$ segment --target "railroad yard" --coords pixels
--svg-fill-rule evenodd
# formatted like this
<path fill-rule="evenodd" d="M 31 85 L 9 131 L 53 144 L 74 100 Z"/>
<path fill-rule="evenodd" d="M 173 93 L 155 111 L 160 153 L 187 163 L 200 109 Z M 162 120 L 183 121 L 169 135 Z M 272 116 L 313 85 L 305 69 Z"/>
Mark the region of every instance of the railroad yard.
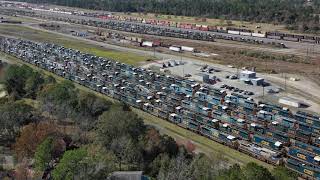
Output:
<path fill-rule="evenodd" d="M 176 77 L 157 74 L 149 70 L 138 68 L 110 60 L 82 53 L 78 51 L 51 44 L 39 44 L 28 41 L 23 41 L 15 39 L 1 38 L 1 51 L 17 57 L 27 62 L 88 87 L 97 91 L 141 109 L 149 113 L 164 119 L 226 145 L 257 157 L 256 151 L 259 150 L 259 159 L 276 165 L 284 163 L 290 168 L 302 172 L 306 169 L 315 173 L 310 177 L 317 177 L 317 167 L 319 163 L 318 159 L 319 145 L 319 117 L 299 111 L 295 113 L 286 108 L 260 102 L 257 104 L 245 96 L 235 94 L 229 95 L 226 91 L 202 85 L 197 82 Z M 295 157 L 302 152 L 308 165 L 299 166 L 299 161 L 302 156 Z M 283 153 L 287 154 L 289 158 L 283 159 Z M 301 150 L 308 146 L 308 151 Z"/>
<path fill-rule="evenodd" d="M 283 165 L 296 172 L 306 179 L 320 179 L 320 60 L 320 36 L 290 34 L 290 32 L 264 32 L 232 27 L 224 27 L 206 23 L 194 24 L 163 20 L 145 19 L 140 17 L 100 11 L 86 11 L 79 9 L 67 9 L 51 10 L 33 5 L 0 3 L 0 53 L 11 55 L 29 64 L 33 65 L 79 84 L 164 120 L 260 160 L 275 166 Z M 3 91 L 0 83 L 0 97 L 5 95 Z M 25 33 L 18 33 L 25 28 Z"/>

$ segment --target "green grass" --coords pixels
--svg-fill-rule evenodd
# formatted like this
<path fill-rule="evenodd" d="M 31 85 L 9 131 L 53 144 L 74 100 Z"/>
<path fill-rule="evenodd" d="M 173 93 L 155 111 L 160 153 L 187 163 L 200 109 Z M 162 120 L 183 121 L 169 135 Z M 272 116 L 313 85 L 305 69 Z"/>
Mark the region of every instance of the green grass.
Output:
<path fill-rule="evenodd" d="M 15 16 L 17 17 L 11 16 L 5 16 L 3 17 L 7 18 L 11 20 L 20 21 L 23 23 L 39 23 L 39 21 L 40 20 L 36 19 L 29 17 Z"/>
<path fill-rule="evenodd" d="M 196 146 L 199 150 L 209 155 L 217 156 L 215 155 L 221 156 L 226 159 L 231 163 L 238 163 L 242 165 L 250 162 L 254 162 L 265 167 L 269 169 L 273 169 L 273 166 L 263 162 L 244 154 L 213 141 L 185 129 L 179 127 L 162 119 L 153 116 L 141 110 L 134 108 L 132 108 L 134 112 L 138 114 L 142 118 L 146 124 L 154 126 L 158 128 L 160 132 L 168 135 L 176 139 L 184 139 L 191 140 Z M 37 67 L 24 62 L 14 57 L 7 55 L 9 60 L 16 64 L 26 64 L 34 69 L 43 73 L 46 75 L 50 75 L 54 77 L 58 82 L 64 80 L 63 78 L 56 75 L 50 72 L 41 69 Z M 77 88 L 84 91 L 93 93 L 98 96 L 106 99 L 114 103 L 118 101 L 111 98 L 102 94 L 80 85 L 76 83 L 74 83 Z M 27 99 L 23 99 L 28 103 L 34 103 Z M 3 54 L 0 53 L 0 56 L 3 56 Z"/>
<path fill-rule="evenodd" d="M 4 35 L 16 37 L 34 41 L 52 43 L 61 45 L 70 48 L 79 50 L 83 52 L 93 54 L 100 57 L 111 58 L 118 61 L 132 65 L 136 65 L 149 59 L 153 57 L 141 56 L 131 53 L 107 49 L 100 46 L 91 44 L 86 41 L 67 37 L 53 33 L 48 32 L 34 29 L 27 27 L 19 25 L 0 25 L 0 35 Z"/>

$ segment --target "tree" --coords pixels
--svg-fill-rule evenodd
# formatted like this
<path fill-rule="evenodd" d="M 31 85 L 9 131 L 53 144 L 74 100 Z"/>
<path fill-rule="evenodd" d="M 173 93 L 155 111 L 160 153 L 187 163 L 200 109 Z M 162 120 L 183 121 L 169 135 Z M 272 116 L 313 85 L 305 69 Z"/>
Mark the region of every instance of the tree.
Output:
<path fill-rule="evenodd" d="M 53 84 L 49 84 L 42 89 L 39 93 L 37 98 L 41 102 L 41 106 L 42 110 L 50 113 L 55 115 L 59 118 L 61 119 L 74 117 L 77 113 L 76 111 L 78 103 L 78 92 L 74 85 L 69 81 L 62 81 L 64 82 Z"/>
<path fill-rule="evenodd" d="M 241 180 L 243 178 L 243 174 L 241 169 L 239 165 L 237 164 L 234 165 L 229 168 L 230 169 L 222 170 L 220 173 L 220 174 L 217 179 L 222 180 Z"/>
<path fill-rule="evenodd" d="M 24 91 L 26 92 L 24 96 L 27 97 L 34 99 L 36 98 L 37 92 L 41 89 L 43 84 L 45 83 L 45 79 L 41 76 L 41 74 L 37 72 L 34 72 L 26 79 L 25 84 Z"/>
<path fill-rule="evenodd" d="M 7 102 L 9 103 L 1 104 L 0 107 L 0 126 L 1 134 L 4 135 L 10 140 L 14 139 L 20 130 L 21 127 L 31 122 L 37 122 L 39 117 L 37 116 L 33 107 L 22 102 Z"/>
<path fill-rule="evenodd" d="M 219 171 L 223 165 L 222 161 L 219 159 L 210 159 L 206 156 L 203 154 L 198 154 L 200 155 L 196 155 L 192 161 L 191 164 L 192 175 L 194 179 L 208 180 L 212 180 L 215 179 L 218 174 Z"/>
<path fill-rule="evenodd" d="M 42 86 L 45 82 L 45 80 L 41 74 L 35 71 L 34 71 L 29 67 L 25 65 L 21 66 L 15 65 L 10 65 L 5 74 L 5 79 L 4 77 L 6 87 L 9 94 L 13 95 L 14 97 L 19 98 L 24 97 L 35 98 L 36 96 L 37 91 L 40 90 Z"/>
<path fill-rule="evenodd" d="M 142 157 L 140 148 L 136 143 L 135 145 L 130 137 L 122 136 L 124 137 L 121 137 L 114 139 L 113 140 L 110 147 L 111 151 L 116 155 L 118 161 L 120 172 L 122 169 L 122 164 L 124 163 L 129 166 L 131 165 L 129 164 L 136 164 L 136 165 L 141 161 Z"/>
<path fill-rule="evenodd" d="M 85 148 L 78 148 L 80 149 L 70 150 L 65 152 L 59 163 L 56 167 L 52 172 L 52 176 L 54 180 L 63 180 L 84 179 L 86 178 L 85 169 L 86 166 L 85 159 L 87 155 L 87 152 Z"/>
<path fill-rule="evenodd" d="M 117 158 L 114 154 L 113 152 L 107 150 L 104 146 L 97 144 L 91 144 L 87 146 L 88 159 L 87 157 L 86 161 L 88 165 L 87 168 L 89 179 L 104 179 L 110 175 L 110 173 L 114 172 L 118 168 L 116 166 Z"/>
<path fill-rule="evenodd" d="M 111 104 L 112 103 L 102 98 L 100 98 L 91 93 L 81 92 L 79 94 L 76 112 L 77 112 L 78 116 L 76 118 L 80 124 L 85 124 L 85 127 L 89 127 L 87 126 L 93 127 L 94 123 L 102 113 L 110 109 Z"/>
<path fill-rule="evenodd" d="M 51 122 L 47 122 L 43 121 L 44 122 L 36 123 L 32 123 L 25 126 L 23 128 L 20 135 L 17 139 L 15 144 L 14 145 L 15 152 L 19 161 L 20 161 L 25 158 L 29 158 L 33 157 L 35 152 L 36 152 L 38 145 L 44 141 L 47 137 L 52 136 L 50 137 L 55 137 L 59 136 L 60 132 L 57 130 L 59 129 L 55 124 Z"/>
<path fill-rule="evenodd" d="M 179 148 L 175 141 L 172 137 L 165 135 L 160 135 L 159 131 L 158 131 L 154 128 L 150 127 L 147 131 L 147 132 L 144 138 L 143 151 L 144 149 L 144 158 L 145 162 L 149 163 L 153 161 L 159 154 L 164 153 L 168 154 L 171 157 L 175 157 L 179 152 Z"/>
<path fill-rule="evenodd" d="M 279 166 L 275 167 L 272 171 L 273 177 L 274 175 L 275 180 L 293 180 L 297 179 L 298 176 L 297 173 L 294 172 L 289 170 L 286 167 Z"/>
<path fill-rule="evenodd" d="M 273 180 L 274 178 L 270 172 L 265 168 L 256 164 L 257 163 L 248 163 L 242 170 L 243 174 L 243 178 L 241 179 L 248 180 L 257 180 L 255 179 L 264 180 Z"/>
<path fill-rule="evenodd" d="M 168 167 L 166 163 L 164 163 L 159 172 L 158 178 L 156 179 L 163 180 L 171 179 L 178 180 L 189 180 L 193 179 L 190 163 L 185 157 L 182 152 L 175 158 L 171 159 L 169 166 Z"/>
<path fill-rule="evenodd" d="M 35 163 L 35 167 L 37 171 L 44 171 L 48 164 L 52 158 L 52 154 L 54 146 L 53 142 L 53 138 L 52 137 L 48 137 L 38 146 L 35 152 L 35 157 L 34 155 Z"/>
<path fill-rule="evenodd" d="M 16 179 L 21 180 L 25 180 L 29 179 L 31 175 L 30 174 L 28 170 L 28 166 L 26 162 L 21 162 L 23 163 L 19 163 L 16 168 L 15 173 L 14 175 Z"/>
<path fill-rule="evenodd" d="M 148 168 L 148 169 L 147 173 L 151 175 L 153 177 L 157 177 L 158 173 L 159 174 L 161 168 L 162 172 L 163 172 L 167 171 L 169 167 L 170 161 L 170 157 L 166 154 L 159 154 L 150 164 Z"/>
<path fill-rule="evenodd" d="M 145 134 L 146 128 L 144 124 L 142 119 L 138 117 L 135 113 L 128 111 L 130 112 L 125 112 L 121 110 L 121 107 L 112 107 L 114 108 L 109 111 L 105 112 L 99 117 L 98 128 L 97 133 L 100 141 L 108 148 L 111 144 L 113 140 L 125 136 L 130 138 L 134 141 L 132 142 L 137 142 L 139 138 Z"/>

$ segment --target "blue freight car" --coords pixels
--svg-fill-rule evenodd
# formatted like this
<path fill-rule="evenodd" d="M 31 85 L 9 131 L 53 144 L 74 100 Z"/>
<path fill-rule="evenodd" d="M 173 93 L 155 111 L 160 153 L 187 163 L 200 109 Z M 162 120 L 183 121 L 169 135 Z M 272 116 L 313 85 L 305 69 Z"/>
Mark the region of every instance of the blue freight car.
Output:
<path fill-rule="evenodd" d="M 259 124 L 253 123 L 251 123 L 249 127 L 249 130 L 255 133 L 261 134 L 265 134 L 266 130 L 266 128 Z"/>
<path fill-rule="evenodd" d="M 293 147 L 289 147 L 287 152 L 289 156 L 293 157 L 291 158 L 299 159 L 300 161 L 304 161 L 305 163 L 309 163 L 316 166 L 320 166 L 320 156 L 318 156 L 308 151 Z"/>
<path fill-rule="evenodd" d="M 188 123 L 188 129 L 193 130 L 191 131 L 198 132 L 199 131 L 200 125 L 199 123 L 195 121 L 189 120 Z"/>
<path fill-rule="evenodd" d="M 301 149 L 304 150 L 306 150 L 313 153 L 317 155 L 320 155 L 320 148 L 315 146 L 313 146 L 309 144 L 299 141 L 292 139 L 291 140 L 291 145 Z"/>
<path fill-rule="evenodd" d="M 281 142 L 273 140 L 269 138 L 261 136 L 255 134 L 252 139 L 253 143 L 255 143 L 262 146 L 273 149 L 274 150 L 281 150 L 283 146 L 283 144 Z"/>
<path fill-rule="evenodd" d="M 275 120 L 275 116 L 271 113 L 263 110 L 260 110 L 257 114 L 258 119 L 264 121 L 264 120 L 268 121 L 272 121 Z"/>
<path fill-rule="evenodd" d="M 291 158 L 288 158 L 286 161 L 286 167 L 292 170 L 302 174 L 307 177 L 309 177 L 313 178 L 317 180 L 320 180 L 320 170 L 319 166 L 317 167 L 312 166 L 301 163 L 301 162 Z"/>
<path fill-rule="evenodd" d="M 222 98 L 214 96 L 208 96 L 208 102 L 211 103 L 213 104 L 211 105 L 217 105 L 221 104 L 222 100 Z"/>
<path fill-rule="evenodd" d="M 320 136 L 313 139 L 313 144 L 318 147 L 320 147 Z"/>
<path fill-rule="evenodd" d="M 238 138 L 233 136 L 226 133 L 220 132 L 219 135 L 219 139 L 222 143 L 234 148 L 236 148 L 237 144 L 236 141 L 237 143 Z"/>
<path fill-rule="evenodd" d="M 211 127 L 207 126 L 201 126 L 200 130 L 201 134 L 209 138 L 218 138 L 219 136 L 219 131 Z"/>
<path fill-rule="evenodd" d="M 283 153 L 270 150 L 271 149 L 264 148 L 255 144 L 251 143 L 247 141 L 239 140 L 239 145 L 238 150 L 241 152 L 243 152 L 250 155 L 251 156 L 255 157 L 260 160 L 270 163 L 274 165 L 281 165 L 283 162 L 282 154 Z"/>
<path fill-rule="evenodd" d="M 309 143 L 311 140 L 312 132 L 307 132 L 301 129 L 297 129 L 299 128 L 295 129 L 289 129 L 288 131 L 288 135 L 292 138 L 297 140 L 302 141 L 306 143 Z"/>
<path fill-rule="evenodd" d="M 206 101 L 208 98 L 207 94 L 206 94 L 202 92 L 199 92 L 199 91 L 195 93 L 195 98 L 198 100 L 202 101 Z"/>
<path fill-rule="evenodd" d="M 231 128 L 231 134 L 240 138 L 241 139 L 246 140 L 250 140 L 250 133 L 243 129 L 235 128 Z"/>
<path fill-rule="evenodd" d="M 281 142 L 285 144 L 289 144 L 290 143 L 290 139 L 287 133 L 281 132 L 274 130 L 270 131 L 272 130 L 267 130 L 266 135 L 269 137 Z"/>

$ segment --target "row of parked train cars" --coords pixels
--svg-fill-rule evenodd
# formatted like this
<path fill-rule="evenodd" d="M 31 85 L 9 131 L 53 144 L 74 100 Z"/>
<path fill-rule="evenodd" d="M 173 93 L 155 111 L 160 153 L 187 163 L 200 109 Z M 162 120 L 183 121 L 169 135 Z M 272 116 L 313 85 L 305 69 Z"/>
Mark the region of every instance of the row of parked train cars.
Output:
<path fill-rule="evenodd" d="M 320 121 L 319 116 L 299 111 L 295 113 L 286 108 L 272 104 L 260 102 L 256 103 L 250 98 L 236 94 L 227 94 L 226 91 L 201 84 L 195 81 L 156 73 L 150 70 L 125 64 L 109 59 L 98 57 L 52 44 L 40 43 L 9 38 L 0 37 L 0 50 L 41 68 L 78 83 L 149 113 L 220 143 L 274 165 L 283 165 L 307 178 L 314 179 L 320 179 Z"/>
<path fill-rule="evenodd" d="M 94 16 L 103 19 L 109 19 L 122 21 L 126 21 L 142 23 L 155 25 L 162 26 L 173 27 L 185 29 L 191 29 L 195 30 L 206 31 L 226 33 L 237 35 L 249 36 L 266 38 L 283 40 L 290 41 L 300 42 L 315 43 L 319 44 L 320 42 L 320 36 L 304 35 L 291 34 L 278 32 L 263 32 L 259 30 L 252 30 L 241 28 L 228 27 L 220 26 L 214 26 L 198 24 L 191 23 L 187 23 L 171 21 L 164 20 L 150 19 L 146 19 L 135 17 L 126 16 L 110 15 L 101 15 L 97 14 Z"/>

